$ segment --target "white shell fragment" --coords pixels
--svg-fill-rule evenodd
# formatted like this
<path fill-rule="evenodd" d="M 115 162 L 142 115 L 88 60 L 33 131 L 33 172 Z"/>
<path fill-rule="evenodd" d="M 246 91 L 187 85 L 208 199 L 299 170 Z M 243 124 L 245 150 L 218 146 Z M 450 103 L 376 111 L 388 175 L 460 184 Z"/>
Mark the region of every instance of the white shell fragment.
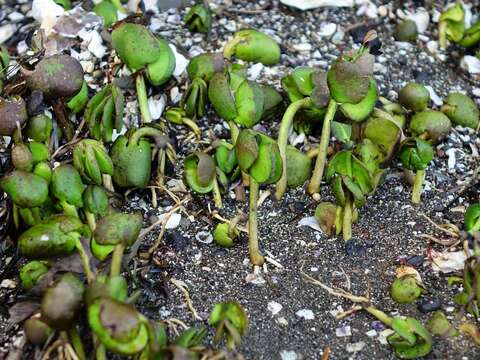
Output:
<path fill-rule="evenodd" d="M 335 32 L 337 28 L 337 25 L 334 23 L 322 23 L 320 26 L 320 31 L 319 29 L 318 35 L 322 37 L 328 37 L 332 36 Z"/>
<path fill-rule="evenodd" d="M 313 311 L 309 309 L 302 309 L 296 312 L 296 314 L 297 316 L 302 318 L 306 320 L 312 320 L 315 318 L 314 315 Z"/>
<path fill-rule="evenodd" d="M 184 72 L 189 62 L 183 55 L 179 53 L 174 45 L 170 44 L 169 45 L 173 52 L 176 60 L 176 64 L 175 69 L 173 73 L 174 76 L 181 76 Z"/>
<path fill-rule="evenodd" d="M 480 59 L 474 56 L 468 55 L 467 55 L 462 58 L 460 65 L 463 69 L 472 74 L 480 74 Z"/>
<path fill-rule="evenodd" d="M 272 301 L 268 303 L 267 308 L 272 314 L 272 315 L 276 315 L 277 314 L 282 310 L 283 306 L 277 302 L 273 301 Z"/>
<path fill-rule="evenodd" d="M 429 91 L 432 101 L 435 105 L 439 106 L 443 105 L 443 101 L 442 99 L 435 91 L 431 86 L 428 85 L 424 87 Z"/>
<path fill-rule="evenodd" d="M 322 232 L 322 231 L 315 217 L 311 216 L 310 217 L 306 217 L 301 219 L 298 224 L 297 227 L 303 226 L 307 226 L 317 231 Z"/>
<path fill-rule="evenodd" d="M 463 270 L 466 257 L 465 253 L 463 251 L 449 252 L 439 252 L 432 250 L 431 255 L 432 267 L 435 272 L 449 273 L 461 270 Z"/>

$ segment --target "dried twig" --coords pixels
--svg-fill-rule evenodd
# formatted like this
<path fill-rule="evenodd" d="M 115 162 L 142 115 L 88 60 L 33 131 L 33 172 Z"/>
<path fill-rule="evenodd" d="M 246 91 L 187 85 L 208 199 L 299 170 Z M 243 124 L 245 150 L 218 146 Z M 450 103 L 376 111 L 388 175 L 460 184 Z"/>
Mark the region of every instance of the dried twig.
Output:
<path fill-rule="evenodd" d="M 195 320 L 203 320 L 198 314 L 196 310 L 193 306 L 193 304 L 189 294 L 187 286 L 183 281 L 174 279 L 175 278 L 170 278 L 170 282 L 178 288 L 183 294 L 184 295 L 187 306 L 192 313 L 193 316 Z"/>

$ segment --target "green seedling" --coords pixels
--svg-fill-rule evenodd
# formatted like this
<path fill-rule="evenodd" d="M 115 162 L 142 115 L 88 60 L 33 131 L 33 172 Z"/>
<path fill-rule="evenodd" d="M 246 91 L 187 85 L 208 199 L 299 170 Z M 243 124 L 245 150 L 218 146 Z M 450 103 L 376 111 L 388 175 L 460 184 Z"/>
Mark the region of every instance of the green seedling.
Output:
<path fill-rule="evenodd" d="M 15 169 L 27 172 L 31 172 L 33 168 L 33 156 L 29 148 L 26 144 L 22 143 L 18 143 L 12 148 L 11 155 L 11 160 L 13 165 Z"/>
<path fill-rule="evenodd" d="M 459 335 L 459 332 L 451 325 L 443 311 L 439 310 L 435 311 L 425 325 L 431 334 L 443 337 L 455 337 Z"/>
<path fill-rule="evenodd" d="M 235 152 L 235 147 L 231 144 L 225 141 L 215 142 L 214 145 L 216 148 L 214 157 L 216 164 L 217 180 L 219 184 L 224 190 L 228 190 L 229 184 L 240 176 L 241 172 L 240 170 Z"/>
<path fill-rule="evenodd" d="M 81 88 L 79 92 L 67 102 L 67 108 L 71 110 L 74 113 L 78 113 L 82 111 L 85 107 L 87 105 L 88 99 L 88 86 L 86 82 L 87 81 L 84 81 Z"/>
<path fill-rule="evenodd" d="M 27 172 L 18 170 L 14 170 L 0 180 L 0 188 L 5 192 L 6 192 L 13 202 L 16 205 L 23 208 L 34 208 L 42 205 L 48 199 L 48 183 L 42 176 Z"/>
<path fill-rule="evenodd" d="M 181 107 L 172 107 L 165 111 L 165 119 L 174 124 L 181 125 L 185 125 L 190 128 L 197 137 L 200 137 L 201 132 L 196 122 L 189 118 L 185 110 Z"/>
<path fill-rule="evenodd" d="M 37 142 L 43 142 L 47 144 L 49 143 L 53 127 L 53 121 L 49 116 L 41 114 L 42 115 L 37 115 L 29 119 L 25 128 L 25 133 L 27 137 L 32 139 Z"/>
<path fill-rule="evenodd" d="M 0 46 L 0 93 L 3 91 L 4 81 L 6 77 L 8 68 L 10 64 L 10 56 L 8 51 L 4 46 Z"/>
<path fill-rule="evenodd" d="M 25 321 L 23 325 L 23 329 L 26 337 L 30 344 L 40 346 L 44 344 L 49 338 L 53 333 L 53 329 L 49 326 L 43 321 L 41 319 L 38 315 L 34 315 Z"/>
<path fill-rule="evenodd" d="M 257 63 L 259 62 L 265 65 L 276 65 L 280 60 L 281 51 L 278 43 L 271 37 L 263 33 L 253 29 L 247 29 L 236 32 L 231 40 L 225 45 L 223 53 L 225 58 L 229 59 L 234 56 L 242 60 Z"/>
<path fill-rule="evenodd" d="M 394 156 L 399 146 L 403 133 L 401 129 L 391 116 L 386 116 L 378 117 L 372 116 L 364 123 L 363 136 L 377 146 L 383 156 L 382 165 L 388 164 Z"/>
<path fill-rule="evenodd" d="M 49 183 L 51 182 L 53 172 L 48 161 L 41 161 L 35 165 L 33 169 L 33 173 L 43 178 Z"/>
<path fill-rule="evenodd" d="M 209 324 L 215 327 L 216 332 L 213 340 L 217 343 L 221 341 L 223 337 L 225 337 L 228 350 L 234 350 L 241 342 L 242 336 L 246 333 L 248 326 L 248 319 L 242 307 L 238 303 L 231 301 L 220 303 L 215 305 L 211 312 L 209 320 Z"/>
<path fill-rule="evenodd" d="M 37 63 L 34 70 L 30 72 L 25 71 L 27 80 L 27 85 L 31 91 L 41 91 L 49 100 L 53 104 L 53 109 L 56 115 L 56 119 L 67 139 L 72 140 L 74 133 L 73 125 L 68 119 L 65 112 L 65 102 L 73 98 L 79 93 L 80 98 L 77 102 L 82 103 L 88 96 L 84 89 L 82 93 L 82 88 L 84 84 L 84 78 L 83 69 L 79 61 L 68 55 L 53 55 L 44 58 Z"/>
<path fill-rule="evenodd" d="M 0 135 L 5 136 L 12 136 L 17 129 L 17 123 L 21 128 L 26 121 L 28 117 L 26 105 L 25 101 L 19 96 L 15 96 L 10 98 L 0 98 Z"/>
<path fill-rule="evenodd" d="M 205 116 L 205 111 L 207 95 L 207 83 L 203 79 L 199 78 L 194 78 L 183 96 L 181 100 L 180 105 L 185 111 L 186 115 L 192 118 L 199 118 Z"/>
<path fill-rule="evenodd" d="M 159 86 L 167 82 L 170 78 L 175 68 L 175 57 L 167 42 L 162 39 L 157 37 L 144 26 L 142 25 L 130 23 L 124 23 L 112 30 L 112 45 L 120 58 L 132 73 L 136 73 L 136 88 L 138 101 L 143 123 L 149 123 L 152 121 L 150 112 L 148 106 L 148 100 L 143 73 L 144 71 L 150 83 L 155 86 Z"/>
<path fill-rule="evenodd" d="M 310 178 L 312 170 L 312 160 L 307 155 L 303 153 L 299 150 L 292 146 L 287 146 L 286 153 L 286 163 L 287 183 L 289 187 L 294 188 L 301 186 Z"/>
<path fill-rule="evenodd" d="M 109 27 L 113 25 L 118 20 L 117 9 L 117 8 L 111 1 L 107 0 L 102 0 L 102 1 L 98 3 L 94 6 L 93 10 L 98 16 L 102 17 L 104 26 Z"/>
<path fill-rule="evenodd" d="M 210 31 L 212 24 L 212 16 L 209 8 L 207 3 L 198 3 L 193 6 L 187 13 L 184 18 L 185 23 L 189 30 L 193 32 L 197 32 L 206 33 Z"/>
<path fill-rule="evenodd" d="M 123 255 L 125 249 L 133 244 L 138 237 L 143 224 L 143 217 L 141 213 L 112 213 L 101 218 L 97 223 L 93 236 L 97 244 L 105 246 L 114 246 L 110 272 L 111 276 L 116 276 L 120 275 Z"/>
<path fill-rule="evenodd" d="M 407 109 L 413 111 L 418 112 L 426 110 L 431 99 L 429 91 L 421 84 L 414 82 L 410 82 L 401 89 L 399 93 L 399 103 Z"/>
<path fill-rule="evenodd" d="M 223 54 L 219 53 L 204 53 L 196 56 L 191 59 L 187 67 L 187 73 L 190 80 L 194 79 L 199 78 L 203 80 L 208 83 L 211 79 L 216 73 L 224 73 L 226 65 Z"/>
<path fill-rule="evenodd" d="M 222 200 L 216 176 L 216 165 L 214 159 L 205 153 L 197 152 L 190 155 L 184 160 L 184 176 L 186 184 L 194 191 L 203 194 L 213 192 L 215 207 L 222 208 Z"/>
<path fill-rule="evenodd" d="M 472 47 L 476 45 L 480 42 L 480 20 L 477 20 L 477 22 L 465 31 L 464 36 L 462 39 L 459 43 L 461 46 L 466 47 Z"/>
<path fill-rule="evenodd" d="M 402 21 L 398 23 L 396 27 L 393 35 L 395 39 L 395 40 L 400 41 L 417 41 L 416 40 L 418 36 L 418 31 L 416 23 L 412 20 L 407 20 Z"/>
<path fill-rule="evenodd" d="M 104 188 L 96 185 L 90 185 L 84 190 L 83 197 L 84 207 L 83 209 L 87 223 L 92 233 L 95 229 L 97 219 L 106 216 L 109 211 L 109 202 L 107 194 Z M 114 247 L 111 245 L 98 245 L 94 237 L 92 237 L 90 244 L 91 250 L 94 256 L 101 261 L 105 260 L 112 251 Z"/>
<path fill-rule="evenodd" d="M 89 325 L 93 332 L 106 349 L 115 353 L 122 355 L 129 356 L 141 353 L 148 344 L 149 338 L 148 320 L 135 309 L 132 305 L 123 303 L 113 299 L 107 298 L 99 298 L 88 306 L 88 319 Z"/>
<path fill-rule="evenodd" d="M 49 270 L 49 263 L 46 261 L 41 261 L 35 260 L 27 263 L 20 268 L 19 275 L 22 284 L 25 290 L 28 290 L 34 287 Z"/>
<path fill-rule="evenodd" d="M 249 203 L 249 219 L 248 223 L 249 241 L 249 249 L 250 259 L 253 265 L 261 266 L 264 262 L 264 258 L 260 253 L 258 244 L 257 217 L 257 205 L 259 189 L 259 184 L 269 184 L 278 181 L 282 173 L 284 165 L 282 161 L 277 143 L 269 137 L 261 133 L 250 130 L 242 130 L 239 135 L 235 145 L 235 152 L 240 167 L 243 172 L 249 175 L 250 186 Z"/>
<path fill-rule="evenodd" d="M 246 127 L 252 127 L 259 122 L 262 118 L 264 107 L 265 96 L 259 84 L 248 80 L 234 72 L 227 72 L 226 74 L 222 73 L 218 73 L 213 76 L 210 82 L 208 90 L 208 96 L 211 103 L 220 117 L 231 123 L 230 128 L 234 128 L 236 124 Z"/>
<path fill-rule="evenodd" d="M 333 156 L 328 165 L 326 173 L 326 177 L 333 187 L 333 191 L 337 201 L 337 205 L 343 208 L 342 234 L 345 241 L 350 240 L 352 235 L 351 227 L 353 221 L 354 209 L 363 206 L 366 200 L 366 196 L 372 193 L 375 187 L 375 181 L 371 174 L 373 172 L 367 166 L 350 151 L 345 150 L 337 153 Z"/>
<path fill-rule="evenodd" d="M 438 142 L 442 138 L 446 137 L 451 129 L 451 121 L 446 115 L 441 112 L 432 110 L 425 110 L 415 114 L 412 118 L 410 122 L 410 130 L 414 136 L 418 136 L 425 140 L 428 140 L 434 143 Z"/>
<path fill-rule="evenodd" d="M 468 207 L 465 214 L 464 219 L 464 226 L 466 231 L 472 234 L 477 231 L 480 231 L 480 204 L 473 204 Z"/>
<path fill-rule="evenodd" d="M 281 154 L 282 160 L 286 165 L 280 179 L 276 185 L 276 199 L 281 199 L 287 188 L 288 183 L 287 168 L 288 170 L 287 150 L 288 136 L 292 127 L 297 114 L 305 114 L 305 117 L 311 119 L 318 119 L 322 118 L 325 112 L 324 108 L 328 103 L 330 98 L 325 73 L 309 68 L 303 67 L 299 67 L 290 74 L 282 79 L 282 85 L 292 103 L 287 108 L 282 118 L 278 136 L 278 144 Z M 324 123 L 325 132 L 327 129 L 330 137 L 330 123 Z"/>
<path fill-rule="evenodd" d="M 476 129 L 479 127 L 480 121 L 480 113 L 479 109 L 476 104 L 471 98 L 464 94 L 454 92 L 450 93 L 444 101 L 445 104 L 442 106 L 441 110 L 451 121 L 455 125 L 459 125 Z"/>
<path fill-rule="evenodd" d="M 319 225 L 323 232 L 329 236 L 333 234 L 339 235 L 341 233 L 343 225 L 343 208 L 334 204 L 330 202 L 322 202 L 317 205 L 315 212 L 315 217 Z"/>
<path fill-rule="evenodd" d="M 151 174 L 152 154 L 152 145 L 157 149 L 157 183 L 163 183 L 166 155 L 172 163 L 176 163 L 176 155 L 174 150 L 168 139 L 161 130 L 153 127 L 142 127 L 123 136 L 118 137 L 114 143 L 111 150 L 111 158 L 114 165 L 113 179 L 116 185 L 124 188 L 128 187 L 145 188 L 149 183 Z M 151 144 L 147 138 L 151 138 L 154 142 Z"/>
<path fill-rule="evenodd" d="M 76 319 L 79 314 L 82 305 L 84 292 L 85 288 L 83 283 L 78 277 L 71 273 L 65 273 L 51 286 L 44 293 L 41 303 L 41 319 L 52 328 L 56 330 L 67 330 L 75 325 Z"/>
<path fill-rule="evenodd" d="M 113 174 L 113 163 L 106 149 L 102 143 L 96 140 L 90 139 L 84 139 L 74 145 L 73 150 L 73 164 L 87 183 L 99 185 L 103 184 L 109 191 L 114 192 L 111 177 Z"/>
<path fill-rule="evenodd" d="M 434 154 L 432 146 L 427 142 L 418 137 L 416 138 L 410 138 L 405 140 L 401 145 L 399 153 L 399 157 L 402 163 L 405 168 L 416 172 L 414 185 L 412 191 L 412 196 L 411 198 L 413 203 L 420 203 L 423 185 L 425 177 L 425 171 L 431 161 L 432 161 Z"/>
<path fill-rule="evenodd" d="M 335 61 L 330 68 L 327 74 L 327 79 L 328 91 L 330 95 L 326 114 L 323 121 L 323 127 L 314 170 L 309 184 L 307 190 L 311 194 L 318 193 L 323 175 L 325 167 L 328 145 L 330 137 L 330 127 L 338 107 L 346 115 L 355 123 L 363 121 L 373 110 L 378 96 L 376 84 L 373 78 L 373 73 L 374 57 L 368 53 L 368 48 L 364 44 L 361 48 L 352 54 L 344 54 Z M 367 34 L 365 44 L 369 41 L 369 34 Z M 326 93 L 326 89 L 322 90 Z"/>
<path fill-rule="evenodd" d="M 401 304 L 406 304 L 414 302 L 421 295 L 423 291 L 422 287 L 419 284 L 415 275 L 404 275 L 406 276 L 397 277 L 392 284 L 390 290 L 390 294 L 393 300 Z"/>
<path fill-rule="evenodd" d="M 217 224 L 213 232 L 213 238 L 216 244 L 222 247 L 229 248 L 234 246 L 236 240 L 241 233 L 237 227 L 238 223 L 244 219 L 244 215 L 238 215 L 229 221 L 225 223 L 221 223 Z"/>
<path fill-rule="evenodd" d="M 439 26 L 438 30 L 439 34 L 439 43 L 441 48 L 444 49 L 447 47 L 447 39 L 456 43 L 461 41 L 464 35 L 465 29 L 464 20 L 465 16 L 465 12 L 461 3 L 457 3 L 446 10 L 442 13 L 439 19 Z"/>
<path fill-rule="evenodd" d="M 80 174 L 76 168 L 69 164 L 63 164 L 54 169 L 52 174 L 51 189 L 52 193 L 59 202 L 59 204 L 62 208 L 65 214 L 78 217 L 77 208 L 83 208 L 83 201 L 82 196 L 85 186 L 82 181 Z"/>
<path fill-rule="evenodd" d="M 101 90 L 93 96 L 87 104 L 84 117 L 89 127 L 90 134 L 94 139 L 99 140 L 103 139 L 106 142 L 111 142 L 114 129 L 119 133 L 123 127 L 123 122 L 124 106 L 125 102 L 122 90 L 116 85 L 113 83 L 107 85 Z"/>
<path fill-rule="evenodd" d="M 76 249 L 79 253 L 84 267 L 85 272 L 89 281 L 93 279 L 93 275 L 90 269 L 89 261 L 81 241 L 82 236 L 89 238 L 91 233 L 86 226 L 76 217 L 64 215 L 54 215 L 49 217 L 40 223 L 33 226 L 20 235 L 18 239 L 18 248 L 21 254 L 29 259 L 44 258 L 67 255 L 71 253 Z"/>

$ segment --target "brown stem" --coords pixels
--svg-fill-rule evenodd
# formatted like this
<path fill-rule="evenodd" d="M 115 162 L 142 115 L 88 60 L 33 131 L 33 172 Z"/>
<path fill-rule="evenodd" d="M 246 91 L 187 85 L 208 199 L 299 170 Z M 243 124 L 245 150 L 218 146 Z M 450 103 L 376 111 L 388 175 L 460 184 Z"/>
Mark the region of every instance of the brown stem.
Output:
<path fill-rule="evenodd" d="M 65 105 L 62 99 L 56 99 L 53 104 L 53 111 L 55 115 L 56 120 L 58 124 L 62 130 L 65 137 L 67 141 L 72 141 L 74 134 L 74 129 L 73 124 L 69 121 L 66 110 Z"/>

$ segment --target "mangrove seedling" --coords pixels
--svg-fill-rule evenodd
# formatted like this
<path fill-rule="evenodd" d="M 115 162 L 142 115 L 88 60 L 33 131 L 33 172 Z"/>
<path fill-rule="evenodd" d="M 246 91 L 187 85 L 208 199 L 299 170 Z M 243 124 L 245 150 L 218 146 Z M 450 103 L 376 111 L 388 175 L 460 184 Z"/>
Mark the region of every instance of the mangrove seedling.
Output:
<path fill-rule="evenodd" d="M 213 238 L 216 244 L 222 247 L 229 248 L 234 246 L 234 244 L 240 233 L 237 227 L 238 223 L 244 219 L 244 217 L 241 213 L 229 221 L 225 223 L 221 223 L 217 224 L 213 232 Z"/>
<path fill-rule="evenodd" d="M 34 287 L 49 270 L 49 265 L 47 261 L 34 260 L 27 263 L 20 268 L 19 275 L 22 284 L 25 290 L 28 290 Z"/>
<path fill-rule="evenodd" d="M 112 31 L 112 46 L 116 50 L 117 54 L 131 72 L 136 74 L 136 88 L 138 101 L 143 123 L 150 123 L 152 120 L 148 105 L 148 101 L 143 72 L 145 72 L 150 83 L 155 86 L 159 86 L 167 82 L 173 73 L 176 64 L 175 57 L 168 43 L 164 40 L 157 37 L 143 25 L 131 23 L 123 23 Z"/>
<path fill-rule="evenodd" d="M 181 125 L 185 125 L 190 128 L 197 137 L 200 137 L 201 132 L 197 124 L 192 119 L 187 116 L 189 116 L 183 108 L 179 107 L 172 107 L 165 111 L 165 119 L 174 124 Z"/>
<path fill-rule="evenodd" d="M 96 219 L 106 216 L 109 211 L 109 202 L 107 194 L 104 188 L 96 185 L 90 185 L 84 190 L 83 197 L 84 206 L 83 211 L 85 215 L 85 218 L 90 229 L 93 233 L 96 227 Z M 93 255 L 101 261 L 105 260 L 113 250 L 114 246 L 112 245 L 98 245 L 94 237 L 92 237 L 90 243 L 90 247 Z"/>
<path fill-rule="evenodd" d="M 447 136 L 451 128 L 451 121 L 446 115 L 441 112 L 433 110 L 425 110 L 415 114 L 411 119 L 409 128 L 413 135 L 420 137 L 425 140 L 428 140 L 434 143 Z"/>
<path fill-rule="evenodd" d="M 0 98 L 0 135 L 5 136 L 12 136 L 17 129 L 17 125 L 18 126 L 22 127 L 26 121 L 28 117 L 26 103 L 20 96 L 15 96 L 10 98 Z"/>
<path fill-rule="evenodd" d="M 88 318 L 89 326 L 105 348 L 115 353 L 127 356 L 137 354 L 143 351 L 147 345 L 149 340 L 149 329 L 148 320 L 141 314 L 130 304 L 126 304 L 110 298 L 99 298 L 88 306 Z"/>
<path fill-rule="evenodd" d="M 82 196 L 85 186 L 82 181 L 80 174 L 75 167 L 69 164 L 65 164 L 59 166 L 53 170 L 51 185 L 52 194 L 58 199 L 59 203 L 65 214 L 78 217 L 77 208 L 83 208 L 83 201 Z"/>
<path fill-rule="evenodd" d="M 84 81 L 81 88 L 79 92 L 67 102 L 67 108 L 71 110 L 74 113 L 78 113 L 82 111 L 85 107 L 87 105 L 88 99 L 88 86 L 86 82 L 87 81 Z"/>
<path fill-rule="evenodd" d="M 237 124 L 248 128 L 252 127 L 260 121 L 264 113 L 265 103 L 265 94 L 261 86 L 255 82 L 246 80 L 243 74 L 236 71 L 229 70 L 226 74 L 222 73 L 218 73 L 213 76 L 209 84 L 208 95 L 210 101 L 218 115 L 229 123 L 233 138 L 235 137 L 233 132 Z"/>
<path fill-rule="evenodd" d="M 468 258 L 465 262 L 463 272 L 463 292 L 456 295 L 455 298 L 455 302 L 461 305 L 465 306 L 466 310 L 477 318 L 480 318 L 480 291 L 478 285 L 480 282 L 480 262 L 478 256 L 474 255 Z M 478 254 L 478 248 L 474 251 Z"/>
<path fill-rule="evenodd" d="M 393 35 L 396 41 L 414 41 L 417 39 L 418 35 L 418 31 L 416 23 L 412 20 L 406 19 L 408 20 L 403 20 L 399 23 L 398 23 L 396 27 Z"/>
<path fill-rule="evenodd" d="M 392 284 L 391 283 L 390 294 L 394 301 L 400 304 L 406 304 L 411 303 L 417 299 L 423 293 L 423 289 L 418 282 L 417 277 L 412 274 L 402 274 L 402 276 L 396 278 Z"/>
<path fill-rule="evenodd" d="M 23 325 L 23 329 L 26 337 L 29 342 L 34 345 L 43 345 L 53 333 L 53 329 L 49 326 L 40 318 L 39 314 L 36 314 L 25 321 Z"/>
<path fill-rule="evenodd" d="M 88 183 L 99 185 L 103 184 L 109 191 L 114 192 L 111 177 L 113 174 L 113 163 L 106 149 L 102 143 L 96 140 L 90 139 L 84 139 L 74 145 L 73 150 L 73 163 L 75 167 L 80 173 L 83 179 Z"/>
<path fill-rule="evenodd" d="M 420 203 L 423 185 L 425 177 L 425 171 L 434 156 L 434 152 L 432 146 L 426 141 L 418 137 L 406 139 L 402 144 L 399 153 L 399 157 L 404 167 L 409 170 L 416 172 L 414 185 L 412 191 L 412 196 L 411 198 L 413 203 Z"/>
<path fill-rule="evenodd" d="M 0 94 L 3 90 L 4 80 L 5 79 L 7 74 L 7 70 L 10 64 L 10 56 L 7 49 L 3 46 L 0 46 Z"/>
<path fill-rule="evenodd" d="M 414 82 L 410 82 L 401 89 L 399 93 L 399 103 L 407 109 L 412 111 L 419 112 L 427 109 L 429 103 L 431 99 L 429 91 L 421 84 Z"/>
<path fill-rule="evenodd" d="M 215 305 L 211 312 L 209 320 L 209 324 L 215 327 L 215 334 L 214 341 L 217 343 L 221 341 L 224 336 L 226 340 L 226 345 L 229 350 L 234 350 L 241 342 L 242 336 L 246 333 L 248 326 L 248 319 L 242 307 L 237 303 L 233 301 L 227 301 L 229 302 L 218 303 Z"/>
<path fill-rule="evenodd" d="M 246 129 L 241 131 L 237 139 L 235 146 L 236 155 L 241 170 L 245 173 L 249 175 L 250 186 L 249 201 L 249 219 L 248 223 L 249 243 L 249 253 L 252 264 L 260 266 L 264 263 L 264 259 L 259 250 L 257 224 L 257 205 L 259 189 L 259 184 L 270 184 L 278 181 L 282 173 L 284 165 L 282 161 L 277 143 L 269 137 L 261 133 Z"/>
<path fill-rule="evenodd" d="M 0 187 L 10 198 L 13 202 L 15 204 L 22 208 L 33 208 L 41 206 L 48 198 L 48 182 L 41 176 L 31 173 L 19 170 L 14 170 L 0 180 Z"/>
<path fill-rule="evenodd" d="M 444 101 L 444 105 L 442 106 L 441 111 L 451 120 L 454 125 L 459 125 L 476 129 L 478 128 L 480 121 L 480 113 L 479 109 L 474 101 L 468 96 L 462 93 L 452 92 L 447 97 Z"/>
<path fill-rule="evenodd" d="M 459 332 L 451 325 L 446 316 L 444 312 L 440 310 L 435 311 L 425 325 L 431 334 L 443 337 L 454 337 L 459 335 Z"/>
<path fill-rule="evenodd" d="M 192 58 L 186 68 L 189 79 L 192 80 L 198 78 L 203 80 L 208 83 L 211 79 L 216 73 L 223 73 L 226 67 L 225 60 L 222 53 L 204 53 L 196 56 Z"/>
<path fill-rule="evenodd" d="M 137 212 L 138 213 L 114 213 L 106 215 L 98 221 L 93 235 L 97 244 L 114 246 L 110 275 L 112 276 L 116 276 L 120 275 L 123 255 L 125 249 L 133 244 L 138 237 L 143 223 L 143 218 L 142 214 Z"/>
<path fill-rule="evenodd" d="M 216 164 L 217 180 L 222 189 L 228 190 L 229 183 L 235 180 L 239 177 L 241 173 L 236 156 L 235 151 L 235 147 L 231 144 L 225 141 L 220 141 L 213 144 L 216 148 L 214 157 Z"/>
<path fill-rule="evenodd" d="M 193 32 L 197 32 L 206 33 L 210 31 L 212 24 L 212 16 L 209 8 L 206 2 L 201 2 L 203 3 L 198 3 L 191 7 L 191 8 L 187 13 L 184 18 L 185 23 L 189 30 Z"/>
<path fill-rule="evenodd" d="M 224 47 L 223 53 L 225 58 L 229 59 L 234 56 L 242 60 L 257 63 L 261 63 L 265 65 L 276 65 L 280 60 L 281 52 L 278 43 L 271 37 L 263 33 L 253 29 L 245 29 L 234 33 L 233 37 Z"/>
<path fill-rule="evenodd" d="M 115 131 L 120 132 L 123 126 L 124 100 L 124 96 L 122 91 L 116 84 L 112 83 L 107 85 L 91 98 L 86 107 L 84 118 L 89 127 L 90 136 L 97 140 L 103 139 L 106 142 L 111 142 L 114 129 Z"/>
<path fill-rule="evenodd" d="M 31 172 L 33 168 L 33 156 L 28 146 L 22 142 L 21 142 L 14 145 L 11 151 L 11 160 L 13 165 L 15 169 L 24 171 Z"/>
<path fill-rule="evenodd" d="M 83 283 L 78 277 L 71 273 L 65 273 L 51 286 L 46 290 L 41 302 L 41 320 L 56 330 L 67 330 L 73 326 L 81 308 L 83 301 L 83 296 L 85 288 Z"/>
<path fill-rule="evenodd" d="M 315 165 L 311 179 L 307 189 L 310 194 L 318 193 L 323 175 L 325 166 L 328 144 L 330 137 L 330 127 L 338 106 L 349 119 L 355 122 L 360 122 L 367 118 L 372 111 L 375 105 L 378 96 L 377 91 L 377 87 L 373 77 L 374 56 L 369 54 L 365 43 L 361 48 L 352 54 L 344 54 L 335 61 L 330 68 L 327 74 L 327 79 L 328 89 L 330 96 L 328 103 L 327 111 L 323 121 L 322 132 Z M 326 89 L 322 90 L 326 93 Z"/>
<path fill-rule="evenodd" d="M 294 188 L 301 186 L 310 178 L 312 170 L 312 161 L 310 157 L 303 153 L 299 150 L 292 146 L 287 146 L 286 153 L 286 163 L 287 183 L 289 187 Z"/>
<path fill-rule="evenodd" d="M 347 241 L 351 239 L 352 233 L 351 228 L 353 220 L 354 209 L 363 206 L 366 200 L 366 195 L 372 193 L 375 187 L 374 179 L 371 178 L 371 173 L 364 163 L 360 160 L 349 150 L 345 150 L 337 153 L 333 156 L 328 165 L 326 173 L 327 180 L 331 183 L 335 197 L 337 201 L 337 205 L 342 207 L 343 211 L 342 232 L 344 240 Z"/>
<path fill-rule="evenodd" d="M 315 217 L 319 225 L 323 232 L 328 236 L 332 235 L 334 233 L 337 235 L 341 233 L 342 229 L 343 215 L 343 208 L 334 204 L 330 202 L 322 202 L 317 205 L 315 212 Z"/>
<path fill-rule="evenodd" d="M 191 82 L 188 88 L 182 97 L 180 104 L 181 108 L 183 108 L 188 116 L 194 118 L 199 118 L 205 116 L 205 111 L 207 95 L 207 83 L 203 79 L 199 78 L 194 78 Z"/>
<path fill-rule="evenodd" d="M 397 316 L 391 317 L 371 304 L 367 297 L 353 295 L 345 291 L 336 291 L 326 285 L 320 284 L 324 289 L 332 291 L 330 293 L 339 297 L 348 299 L 358 305 L 357 309 L 365 310 L 388 327 L 392 329 L 394 333 L 388 336 L 387 340 L 390 345 L 395 351 L 395 355 L 401 359 L 413 359 L 425 356 L 432 351 L 433 340 L 430 334 L 420 322 L 414 318 L 401 316 Z M 319 281 L 305 274 L 304 275 L 309 283 L 319 284 Z"/>
<path fill-rule="evenodd" d="M 480 231 L 480 204 L 473 204 L 468 207 L 465 214 L 464 219 L 464 226 L 466 231 L 472 234 L 477 231 Z"/>
<path fill-rule="evenodd" d="M 68 119 L 65 108 L 66 102 L 74 97 L 79 93 L 82 94 L 82 87 L 84 83 L 83 69 L 79 61 L 72 57 L 67 55 L 54 55 L 44 58 L 37 63 L 33 71 L 24 70 L 27 78 L 27 84 L 31 91 L 40 91 L 52 103 L 57 121 L 68 141 L 72 139 L 74 134 L 73 124 Z M 84 91 L 83 97 L 89 97 Z"/>
<path fill-rule="evenodd" d="M 388 164 L 392 159 L 398 149 L 403 134 L 402 130 L 392 117 L 387 114 L 389 116 L 382 116 L 385 114 L 381 114 L 381 117 L 373 116 L 371 117 L 365 122 L 363 130 L 363 137 L 375 144 L 382 154 L 383 158 L 381 161 L 382 165 Z"/>
<path fill-rule="evenodd" d="M 447 39 L 456 43 L 460 42 L 464 35 L 465 29 L 464 20 L 465 16 L 465 12 L 461 3 L 457 3 L 450 7 L 441 14 L 439 20 L 439 26 L 438 30 L 439 34 L 439 42 L 440 48 L 445 49 L 447 46 Z"/>
<path fill-rule="evenodd" d="M 185 158 L 184 165 L 184 176 L 186 184 L 194 191 L 201 194 L 213 192 L 214 201 L 216 207 L 221 208 L 222 204 L 221 194 L 216 177 L 216 167 L 214 159 L 210 156 L 201 152 L 197 152 Z"/>
<path fill-rule="evenodd" d="M 462 39 L 459 43 L 461 46 L 466 47 L 472 47 L 479 43 L 480 41 L 480 20 L 477 20 L 477 22 L 465 31 L 464 35 Z"/>
<path fill-rule="evenodd" d="M 93 9 L 96 15 L 100 16 L 103 20 L 104 27 L 108 28 L 109 27 L 114 24 L 118 20 L 117 11 L 117 7 L 109 0 L 102 0 L 102 1 L 96 4 Z"/>
<path fill-rule="evenodd" d="M 48 145 L 49 143 L 53 127 L 53 120 L 49 116 L 42 114 L 29 118 L 27 124 L 25 128 L 25 133 L 27 137 L 32 139 L 37 142 L 42 142 Z"/>
<path fill-rule="evenodd" d="M 67 255 L 77 249 L 81 258 L 85 272 L 89 281 L 93 278 L 90 268 L 89 261 L 81 241 L 81 236 L 90 238 L 90 232 L 86 226 L 76 217 L 64 215 L 53 215 L 38 224 L 33 226 L 21 234 L 18 239 L 18 248 L 21 254 L 30 259 L 47 258 Z"/>
<path fill-rule="evenodd" d="M 145 188 L 148 184 L 150 180 L 152 159 L 152 145 L 147 138 L 152 138 L 154 147 L 157 149 L 157 182 L 162 182 L 164 173 L 165 163 L 165 155 L 172 163 L 176 163 L 176 155 L 174 150 L 168 139 L 161 130 L 153 127 L 142 127 L 125 135 L 119 136 L 114 143 L 111 150 L 111 157 L 114 167 L 113 179 L 116 185 L 123 187 L 128 187 Z"/>
<path fill-rule="evenodd" d="M 48 161 L 41 161 L 35 165 L 33 169 L 33 173 L 44 178 L 50 184 L 51 180 L 53 172 Z"/>

